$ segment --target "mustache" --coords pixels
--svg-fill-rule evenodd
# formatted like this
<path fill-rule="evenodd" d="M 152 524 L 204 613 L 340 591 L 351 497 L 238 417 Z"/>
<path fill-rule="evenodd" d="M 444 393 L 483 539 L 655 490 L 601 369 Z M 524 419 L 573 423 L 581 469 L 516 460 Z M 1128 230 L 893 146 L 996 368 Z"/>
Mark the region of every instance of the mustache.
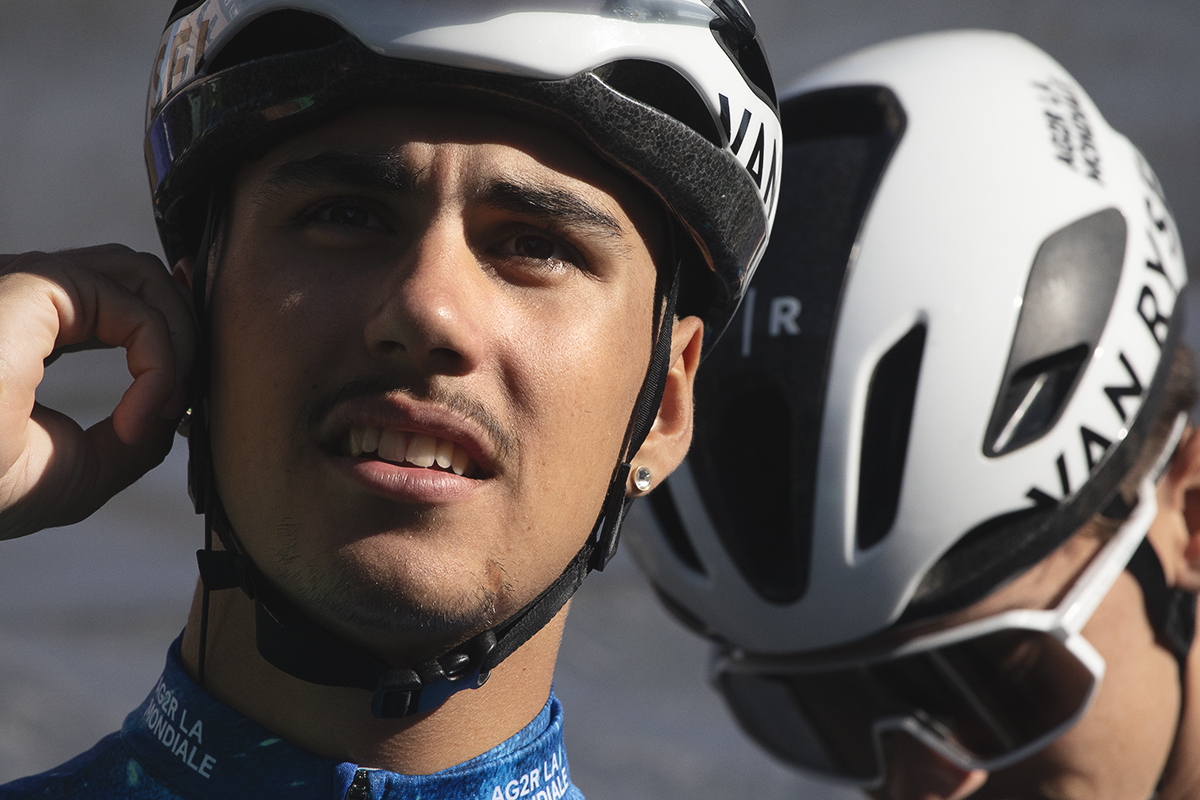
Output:
<path fill-rule="evenodd" d="M 435 386 L 427 386 L 421 392 L 410 386 L 379 378 L 368 378 L 355 379 L 343 385 L 336 390 L 314 400 L 307 416 L 310 427 L 317 428 L 332 410 L 341 403 L 362 398 L 371 398 L 400 393 L 412 398 L 434 403 L 473 422 L 480 427 L 490 439 L 500 457 L 504 460 L 516 453 L 518 439 L 514 431 L 504 425 L 480 402 L 463 393 L 451 391 Z"/>

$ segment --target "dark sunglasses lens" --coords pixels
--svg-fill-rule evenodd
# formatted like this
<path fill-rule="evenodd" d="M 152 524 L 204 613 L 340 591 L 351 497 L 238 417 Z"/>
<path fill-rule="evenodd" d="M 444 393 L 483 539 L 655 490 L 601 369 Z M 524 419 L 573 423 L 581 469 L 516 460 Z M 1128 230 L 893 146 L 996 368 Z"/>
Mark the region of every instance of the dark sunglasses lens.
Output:
<path fill-rule="evenodd" d="M 1043 632 L 1016 629 L 1001 631 L 874 667 L 873 672 L 891 695 L 908 699 L 917 710 L 913 715 L 933 730 L 983 761 L 998 758 L 1043 738 L 1070 720 L 1086 704 L 1095 680 L 1090 670 L 1055 637 Z"/>
<path fill-rule="evenodd" d="M 863 681 L 857 670 L 791 676 L 747 673 L 723 673 L 718 676 L 718 686 L 736 719 L 745 731 L 763 747 L 785 761 L 819 773 L 854 779 L 865 784 L 875 782 L 882 773 L 876 757 L 872 724 L 880 707 L 876 704 L 856 702 Z"/>
<path fill-rule="evenodd" d="M 856 668 L 783 675 L 726 672 L 718 676 L 718 684 L 740 725 L 762 745 L 781 758 L 808 769 L 870 783 L 882 774 L 877 758 L 875 724 L 882 720 L 913 718 L 938 735 L 982 761 L 998 758 L 1039 740 L 1069 721 L 1086 703 L 1095 681 L 1091 671 L 1055 637 L 1035 630 L 1005 630 L 919 654 Z"/>

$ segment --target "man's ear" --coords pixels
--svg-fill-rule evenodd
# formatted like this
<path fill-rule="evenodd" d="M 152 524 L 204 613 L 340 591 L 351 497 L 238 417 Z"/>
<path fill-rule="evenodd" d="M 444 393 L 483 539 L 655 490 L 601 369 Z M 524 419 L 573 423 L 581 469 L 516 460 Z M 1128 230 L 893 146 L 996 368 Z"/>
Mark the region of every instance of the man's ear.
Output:
<path fill-rule="evenodd" d="M 1148 534 L 1162 563 L 1168 585 L 1192 592 L 1200 592 L 1200 431 L 1190 425 L 1185 431 L 1177 447 L 1169 468 L 1160 480 L 1157 490 L 1158 514 Z"/>
<path fill-rule="evenodd" d="M 644 494 L 665 479 L 682 461 L 691 443 L 693 423 L 693 389 L 695 376 L 700 360 L 704 331 L 703 323 L 698 317 L 690 316 L 674 321 L 671 359 L 661 404 L 654 422 L 644 442 L 632 461 L 633 468 L 627 486 L 627 495 L 634 496 Z M 648 469 L 650 474 L 650 488 L 638 489 L 634 482 L 641 467 Z"/>

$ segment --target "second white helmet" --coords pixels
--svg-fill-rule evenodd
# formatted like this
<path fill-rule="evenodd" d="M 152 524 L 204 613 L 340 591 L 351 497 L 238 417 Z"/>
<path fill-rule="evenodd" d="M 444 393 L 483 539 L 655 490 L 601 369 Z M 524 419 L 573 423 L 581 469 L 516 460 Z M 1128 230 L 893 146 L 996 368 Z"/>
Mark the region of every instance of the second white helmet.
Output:
<path fill-rule="evenodd" d="M 1154 173 L 1129 141 L 1109 127 L 1085 92 L 1056 61 L 1016 35 L 962 30 L 898 40 L 856 53 L 804 77 L 783 102 L 785 166 L 776 234 L 740 313 L 697 381 L 697 437 L 685 465 L 651 499 L 659 525 L 630 535 L 635 554 L 668 604 L 699 629 L 738 648 L 763 653 L 801 652 L 858 640 L 898 622 L 964 607 L 1044 556 L 1113 498 L 1155 415 L 1181 325 L 1176 302 L 1187 280 L 1178 234 Z"/>

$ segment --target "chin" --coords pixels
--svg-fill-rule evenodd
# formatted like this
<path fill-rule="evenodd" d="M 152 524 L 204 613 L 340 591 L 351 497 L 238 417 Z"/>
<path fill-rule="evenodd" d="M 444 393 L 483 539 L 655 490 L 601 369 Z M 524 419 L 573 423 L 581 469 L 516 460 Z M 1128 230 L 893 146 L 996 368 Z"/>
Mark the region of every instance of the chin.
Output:
<path fill-rule="evenodd" d="M 309 614 L 338 633 L 375 652 L 411 654 L 450 646 L 497 623 L 498 591 L 462 565 L 434 570 L 417 567 L 414 558 L 366 558 L 352 551 L 302 564 L 296 559 L 284 561 L 276 581 Z"/>

